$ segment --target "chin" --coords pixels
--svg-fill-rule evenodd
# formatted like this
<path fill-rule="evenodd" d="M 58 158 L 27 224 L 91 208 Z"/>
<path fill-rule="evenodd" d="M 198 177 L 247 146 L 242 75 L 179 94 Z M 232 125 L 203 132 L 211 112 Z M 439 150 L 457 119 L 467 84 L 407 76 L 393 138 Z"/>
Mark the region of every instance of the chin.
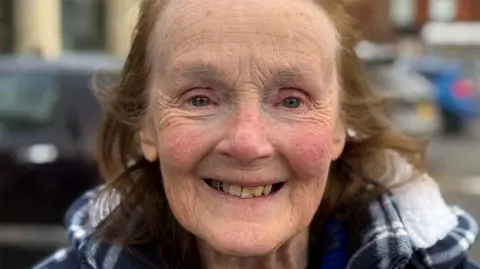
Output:
<path fill-rule="evenodd" d="M 265 256 L 273 252 L 278 248 L 279 248 L 279 244 L 263 244 L 243 242 L 239 243 L 240 242 L 212 242 L 211 247 L 221 254 L 230 256 L 241 257 L 252 257 Z"/>
<path fill-rule="evenodd" d="M 270 231 L 258 231 L 254 232 L 250 231 L 245 231 L 245 227 L 242 232 L 237 232 L 233 229 L 228 232 L 215 234 L 210 235 L 206 241 L 207 244 L 216 251 L 225 255 L 239 257 L 249 257 L 264 256 L 270 254 L 280 247 L 283 243 L 279 240 L 280 236 L 274 236 Z"/>

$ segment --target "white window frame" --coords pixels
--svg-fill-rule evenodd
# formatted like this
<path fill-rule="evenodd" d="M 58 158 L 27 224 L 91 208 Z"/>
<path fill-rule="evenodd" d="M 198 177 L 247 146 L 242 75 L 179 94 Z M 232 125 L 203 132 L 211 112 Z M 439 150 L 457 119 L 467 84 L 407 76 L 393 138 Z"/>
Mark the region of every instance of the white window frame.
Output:
<path fill-rule="evenodd" d="M 396 26 L 401 27 L 410 27 L 414 25 L 416 20 L 417 10 L 417 0 L 390 0 L 390 11 L 391 17 Z"/>
<path fill-rule="evenodd" d="M 428 0 L 428 14 L 429 20 L 439 22 L 451 22 L 455 20 L 457 16 L 459 10 L 458 5 L 458 1 L 454 0 Z"/>

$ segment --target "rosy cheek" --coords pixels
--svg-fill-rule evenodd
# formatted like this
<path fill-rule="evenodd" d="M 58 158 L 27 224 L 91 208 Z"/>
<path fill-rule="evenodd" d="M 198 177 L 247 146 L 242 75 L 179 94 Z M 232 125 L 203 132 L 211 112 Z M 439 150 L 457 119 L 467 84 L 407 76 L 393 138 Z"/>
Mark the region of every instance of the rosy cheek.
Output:
<path fill-rule="evenodd" d="M 159 148 L 160 156 L 160 161 L 165 164 L 174 165 L 174 166 L 181 165 L 183 166 L 189 160 L 193 160 L 199 153 L 199 148 L 202 144 L 201 142 L 202 137 L 205 137 L 206 133 L 204 130 L 200 130 L 196 131 L 190 128 L 186 130 L 171 130 L 163 131 L 163 134 L 161 136 L 161 143 Z"/>
<path fill-rule="evenodd" d="M 331 135 L 327 132 L 307 130 L 303 130 L 295 133 L 291 138 L 289 142 L 290 144 L 290 161 L 293 167 L 292 168 L 310 177 L 310 176 L 317 177 L 327 171 L 329 165 L 331 160 L 330 157 L 330 152 L 332 140 Z"/>

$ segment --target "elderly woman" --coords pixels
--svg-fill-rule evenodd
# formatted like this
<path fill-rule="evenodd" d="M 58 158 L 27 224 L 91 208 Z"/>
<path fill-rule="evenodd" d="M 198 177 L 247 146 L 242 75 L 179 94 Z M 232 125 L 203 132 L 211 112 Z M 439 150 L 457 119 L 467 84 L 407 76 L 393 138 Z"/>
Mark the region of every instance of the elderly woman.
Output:
<path fill-rule="evenodd" d="M 106 108 L 99 141 L 99 163 L 107 184 L 81 197 L 71 208 L 66 219 L 71 245 L 50 257 L 36 268 L 64 269 L 203 268 L 333 268 L 367 269 L 378 268 L 480 268 L 466 257 L 466 252 L 476 238 L 477 227 L 473 219 L 460 209 L 446 206 L 435 183 L 423 169 L 424 148 L 420 144 L 391 130 L 383 116 L 382 102 L 372 94 L 360 71 L 354 49 L 354 32 L 341 0 L 183 0 L 179 1 L 145 0 L 142 5 L 130 52 L 119 82 L 100 96 Z"/>

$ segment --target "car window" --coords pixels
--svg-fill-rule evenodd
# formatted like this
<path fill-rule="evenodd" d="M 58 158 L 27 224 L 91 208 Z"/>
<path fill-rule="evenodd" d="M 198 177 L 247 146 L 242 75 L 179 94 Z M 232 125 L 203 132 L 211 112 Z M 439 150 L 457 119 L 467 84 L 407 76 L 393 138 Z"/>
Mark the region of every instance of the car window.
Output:
<path fill-rule="evenodd" d="M 75 99 L 75 103 L 84 105 L 79 100 L 85 101 L 85 106 L 97 106 L 98 102 L 95 95 L 95 91 L 104 89 L 113 83 L 117 76 L 117 73 L 105 72 L 101 72 L 71 71 L 61 73 L 62 87 L 68 91 L 70 95 L 81 99 Z"/>
<path fill-rule="evenodd" d="M 74 100 L 75 104 L 80 104 L 85 106 L 90 105 L 94 100 L 91 83 L 92 73 L 88 72 L 71 72 L 67 73 L 62 73 L 61 78 L 61 84 L 62 86 Z"/>
<path fill-rule="evenodd" d="M 87 134 L 95 131 L 101 116 L 101 108 L 94 92 L 99 87 L 103 87 L 107 79 L 111 80 L 110 76 L 105 76 L 104 74 L 93 71 L 80 71 L 71 70 L 60 73 L 62 89 L 67 93 L 65 98 L 69 104 L 67 110 L 71 121 L 72 119 L 81 131 Z"/>
<path fill-rule="evenodd" d="M 53 73 L 46 73 L 30 71 L 26 72 L 16 72 L 0 73 L 0 131 L 19 130 L 43 127 L 51 123 L 53 119 L 54 110 L 59 100 L 60 96 L 56 81 L 56 75 Z"/>

